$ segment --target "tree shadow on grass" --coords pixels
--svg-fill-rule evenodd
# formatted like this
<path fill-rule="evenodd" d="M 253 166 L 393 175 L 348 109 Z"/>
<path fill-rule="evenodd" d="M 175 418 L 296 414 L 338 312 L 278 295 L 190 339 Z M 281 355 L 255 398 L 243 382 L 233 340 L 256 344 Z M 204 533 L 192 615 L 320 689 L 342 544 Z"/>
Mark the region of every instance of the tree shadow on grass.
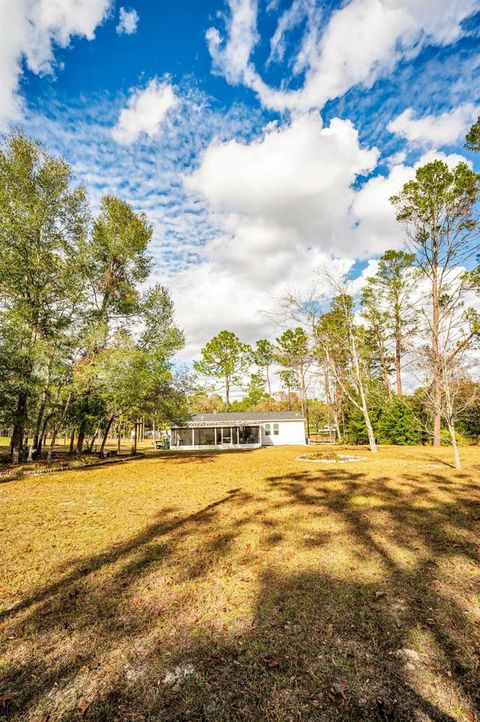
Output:
<path fill-rule="evenodd" d="M 175 518 L 173 509 L 163 511 L 163 518 L 103 554 L 77 560 L 72 569 L 7 612 L 13 617 L 6 634 L 29 642 L 29 655 L 15 657 L 5 671 L 0 692 L 11 690 L 18 695 L 2 712 L 16 722 L 36 722 L 50 715 L 51 722 L 115 722 L 399 722 L 451 722 L 462 719 L 462 706 L 472 715 L 479 714 L 479 632 L 465 603 L 475 590 L 469 570 L 479 562 L 479 550 L 474 533 L 480 514 L 479 488 L 460 484 L 457 490 L 437 492 L 431 475 L 407 479 L 400 485 L 386 477 L 367 479 L 363 474 L 338 469 L 271 477 L 261 495 L 262 514 L 257 515 L 259 501 L 239 488 L 193 515 Z M 204 595 L 219 577 L 239 589 L 246 570 L 254 573 L 255 594 L 221 625 L 197 616 L 197 607 L 207 604 Z M 255 521 L 263 531 L 264 552 L 277 554 L 261 566 L 247 569 L 240 555 L 234 568 L 228 567 L 237 545 L 242 545 L 242 529 Z M 298 571 L 284 569 L 277 551 L 292 534 L 299 549 L 318 556 Z M 325 568 L 325 550 L 333 544 L 350 552 L 358 563 L 333 573 Z M 343 527 L 341 537 L 315 527 L 319 512 Z M 284 508 L 293 513 L 292 527 L 275 515 Z M 369 572 L 374 565 L 381 569 L 380 576 Z M 453 570 L 455 565 L 465 572 L 463 577 Z M 218 607 L 219 619 L 228 610 Z"/>

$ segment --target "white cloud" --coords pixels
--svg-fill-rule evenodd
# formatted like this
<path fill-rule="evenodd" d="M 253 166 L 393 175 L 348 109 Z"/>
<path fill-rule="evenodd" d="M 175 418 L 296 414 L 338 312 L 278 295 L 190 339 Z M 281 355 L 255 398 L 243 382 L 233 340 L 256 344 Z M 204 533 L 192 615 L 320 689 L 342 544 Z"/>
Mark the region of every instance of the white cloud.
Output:
<path fill-rule="evenodd" d="M 293 0 L 291 6 L 280 15 L 275 31 L 270 42 L 270 51 L 269 62 L 275 61 L 281 62 L 285 56 L 287 44 L 287 35 L 305 19 L 311 24 L 318 23 L 320 20 L 319 14 L 315 4 L 315 0 Z M 270 8 L 272 10 L 277 8 Z"/>
<path fill-rule="evenodd" d="M 427 115 L 416 119 L 414 110 L 410 107 L 389 123 L 388 130 L 404 138 L 412 144 L 438 147 L 453 144 L 462 140 L 478 113 L 478 108 L 472 103 L 466 103 L 456 108 L 438 115 Z"/>
<path fill-rule="evenodd" d="M 119 14 L 119 21 L 115 31 L 119 34 L 125 34 L 130 35 L 136 32 L 138 24 L 139 18 L 137 11 L 135 9 L 127 10 L 126 11 L 124 7 L 120 7 Z"/>
<path fill-rule="evenodd" d="M 390 248 L 401 248 L 403 244 L 402 230 L 395 219 L 395 211 L 389 200 L 413 176 L 418 165 L 439 157 L 453 166 L 462 156 L 428 152 L 413 167 L 402 163 L 392 166 L 388 175 L 373 176 L 357 190 L 354 185 L 358 176 L 376 169 L 378 150 L 363 148 L 351 122 L 335 119 L 325 128 L 318 116 L 310 114 L 294 118 L 288 125 L 268 125 L 259 139 L 246 143 L 235 141 L 212 143 L 203 155 L 199 167 L 185 179 L 186 189 L 204 198 L 209 206 L 211 222 L 220 232 L 199 250 L 200 262 L 177 274 L 170 281 L 179 320 L 187 333 L 188 343 L 184 358 L 191 359 L 208 339 L 223 328 L 232 328 L 248 343 L 263 335 L 271 338 L 277 332 L 272 318 L 279 313 L 279 302 L 289 288 L 306 294 L 315 278 L 322 292 L 322 269 L 348 271 L 356 259 L 371 259 L 362 275 L 352 283 L 351 290 L 358 293 L 367 276 L 375 272 L 376 262 L 371 258 Z M 324 282 L 323 291 L 329 293 Z"/>
<path fill-rule="evenodd" d="M 226 20 L 228 35 L 228 42 L 222 48 L 222 39 L 218 30 L 212 27 L 207 30 L 206 37 L 210 53 L 214 61 L 215 69 L 220 73 L 224 74 L 229 83 L 240 83 L 249 62 L 249 57 L 252 50 L 259 38 L 256 28 L 257 0 L 229 0 L 230 14 Z"/>
<path fill-rule="evenodd" d="M 130 96 L 127 108 L 122 109 L 117 123 L 112 132 L 113 139 L 121 144 L 131 144 L 144 134 L 152 138 L 159 135 L 162 125 L 168 112 L 175 107 L 179 102 L 171 85 L 167 82 L 161 82 L 156 79 L 152 79 L 145 89 L 135 89 Z"/>
<path fill-rule="evenodd" d="M 369 86 L 381 74 L 393 69 L 401 58 L 412 59 L 426 44 L 448 45 L 458 39 L 462 32 L 461 22 L 480 8 L 480 0 L 363 0 L 353 0 L 333 13 L 322 33 L 318 13 L 311 13 L 304 38 L 294 66 L 296 72 L 305 72 L 304 87 L 293 91 L 275 89 L 267 85 L 251 61 L 252 52 L 258 39 L 256 27 L 257 5 L 256 0 L 227 0 L 230 12 L 226 22 L 226 39 L 222 38 L 217 28 L 207 30 L 207 40 L 215 72 L 223 74 L 229 83 L 242 83 L 254 90 L 264 105 L 272 109 L 304 111 L 314 108 L 322 108 L 327 101 L 343 95 L 352 87 L 361 83 Z M 295 15 L 289 18 L 282 14 L 274 38 L 274 47 L 282 54 L 285 29 L 295 21 Z"/>
<path fill-rule="evenodd" d="M 26 0 L 0 0 L 0 16 L 2 20 L 0 24 L 0 127 L 5 127 L 9 121 L 18 120 L 22 113 L 22 100 L 19 94 L 19 84 L 23 61 L 33 73 L 40 75 L 51 73 L 54 65 L 54 46 L 67 47 L 72 37 L 79 36 L 92 40 L 97 26 L 104 20 L 111 5 L 111 0 Z"/>
<path fill-rule="evenodd" d="M 457 154 L 445 154 L 431 150 L 423 155 L 413 167 L 401 163 L 392 167 L 387 176 L 379 175 L 369 179 L 355 195 L 351 208 L 351 212 L 359 242 L 368 241 L 368 246 L 371 254 L 378 254 L 389 248 L 402 248 L 404 239 L 401 228 L 396 220 L 394 209 L 389 199 L 400 191 L 405 183 L 412 179 L 417 168 L 436 159 L 442 160 L 452 167 L 461 161 L 467 160 L 462 156 Z"/>
<path fill-rule="evenodd" d="M 214 208 L 233 214 L 238 228 L 243 228 L 242 245 L 250 253 L 245 238 L 245 222 L 255 219 L 253 235 L 256 245 L 257 258 L 279 250 L 283 245 L 292 247 L 297 241 L 319 247 L 328 252 L 340 250 L 350 252 L 350 244 L 345 223 L 354 194 L 352 186 L 358 174 L 368 173 L 375 167 L 378 156 L 377 149 L 365 149 L 360 146 L 357 132 L 349 121 L 334 119 L 328 128 L 323 128 L 321 119 L 314 115 L 304 115 L 293 120 L 291 124 L 283 126 L 268 126 L 261 138 L 249 144 L 240 143 L 234 140 L 224 144 L 212 144 L 204 154 L 199 169 L 186 180 L 187 189 L 202 194 Z M 271 234 L 265 232 L 265 227 L 277 234 L 275 243 L 270 247 Z M 260 232 L 259 223 L 264 230 Z"/>

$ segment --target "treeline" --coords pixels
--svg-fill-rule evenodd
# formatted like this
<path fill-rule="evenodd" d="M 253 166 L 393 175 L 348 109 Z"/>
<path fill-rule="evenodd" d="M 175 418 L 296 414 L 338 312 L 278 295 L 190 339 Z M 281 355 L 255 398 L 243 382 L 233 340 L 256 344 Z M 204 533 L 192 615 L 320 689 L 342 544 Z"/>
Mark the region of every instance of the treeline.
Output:
<path fill-rule="evenodd" d="M 153 230 L 143 214 L 136 213 L 130 205 L 113 196 L 103 196 L 97 213 L 92 215 L 85 189 L 73 184 L 71 170 L 66 161 L 48 154 L 44 147 L 16 132 L 4 139 L 0 149 L 0 425 L 11 430 L 10 457 L 15 464 L 27 455 L 39 456 L 47 438 L 51 439 L 46 453 L 50 458 L 57 436 L 69 432 L 71 450 L 82 454 L 88 436 L 92 445 L 96 438 L 101 454 L 110 430 L 125 424 L 136 429 L 138 418 L 146 414 L 163 422 L 186 414 L 185 379 L 175 377 L 172 366 L 173 354 L 184 345 L 183 333 L 175 326 L 171 298 L 160 284 L 143 291 L 152 266 L 147 249 Z"/>
<path fill-rule="evenodd" d="M 463 161 L 452 168 L 438 159 L 417 169 L 415 178 L 406 184 L 398 195 L 391 198 L 405 242 L 405 250 L 387 250 L 378 261 L 378 271 L 367 280 L 359 298 L 351 292 L 350 279 L 325 276 L 321 285 L 330 287 L 327 293 L 313 292 L 309 298 L 290 296 L 284 300 L 282 311 L 286 321 L 293 325 L 273 342 L 260 340 L 254 349 L 246 346 L 231 332 L 223 331 L 206 345 L 195 368 L 200 374 L 221 379 L 228 409 L 232 385 L 244 383 L 248 389 L 245 405 L 272 403 L 270 380 L 272 366 L 276 367 L 286 393 L 294 391 L 308 422 L 311 387 L 321 385 L 327 424 L 335 429 L 337 439 L 369 444 L 374 453 L 378 443 L 430 443 L 439 447 L 446 436 L 453 447 L 455 466 L 461 468 L 457 437 L 459 428 L 469 437 L 478 436 L 479 399 L 478 370 L 473 354 L 480 341 L 480 317 L 476 307 L 480 290 L 478 198 L 480 177 Z M 466 145 L 471 150 L 480 151 L 480 118 L 468 134 Z M 254 364 L 257 368 L 246 385 L 245 373 Z"/>

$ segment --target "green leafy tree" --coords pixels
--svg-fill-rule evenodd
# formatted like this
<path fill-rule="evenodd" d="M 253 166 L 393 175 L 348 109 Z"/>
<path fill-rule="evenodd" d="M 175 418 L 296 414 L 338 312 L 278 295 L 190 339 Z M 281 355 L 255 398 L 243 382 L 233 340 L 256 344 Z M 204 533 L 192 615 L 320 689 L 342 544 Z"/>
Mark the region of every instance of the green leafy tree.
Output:
<path fill-rule="evenodd" d="M 405 228 L 408 243 L 415 254 L 417 266 L 429 285 L 430 305 L 431 311 L 426 319 L 426 332 L 430 335 L 426 360 L 432 377 L 433 439 L 434 446 L 439 446 L 442 414 L 442 400 L 449 395 L 447 370 L 451 370 L 452 352 L 446 345 L 458 346 L 460 340 L 449 334 L 449 339 L 445 339 L 445 328 L 452 328 L 454 315 L 461 307 L 466 289 L 461 270 L 477 252 L 478 247 L 475 208 L 479 191 L 479 176 L 470 169 L 466 163 L 461 162 L 452 170 L 442 161 L 436 160 L 417 169 L 415 179 L 405 184 L 400 194 L 390 198 L 397 211 L 397 219 Z M 451 412 L 447 413 L 455 456 L 457 452 Z M 443 408 L 450 408 L 449 400 Z"/>
<path fill-rule="evenodd" d="M 280 337 L 276 339 L 276 361 L 285 369 L 293 373 L 295 380 L 295 386 L 299 393 L 302 414 L 306 417 L 308 431 L 308 398 L 309 372 L 313 359 L 310 348 L 310 342 L 307 334 L 302 327 L 297 327 L 285 330 Z"/>
<path fill-rule="evenodd" d="M 388 313 L 382 307 L 378 293 L 370 286 L 366 286 L 362 291 L 361 297 L 362 315 L 368 324 L 368 328 L 366 332 L 366 344 L 368 344 L 370 351 L 371 374 L 374 375 L 378 372 L 389 399 L 392 397 L 392 392 L 390 380 L 393 358 L 389 350 L 389 342 Z"/>
<path fill-rule="evenodd" d="M 143 213 L 136 213 L 129 204 L 113 196 L 105 196 L 102 200 L 99 214 L 95 220 L 91 237 L 84 249 L 85 272 L 88 277 L 93 297 L 93 311 L 92 316 L 100 330 L 107 331 L 109 322 L 113 319 L 127 317 L 137 313 L 139 300 L 138 285 L 146 280 L 149 273 L 151 260 L 147 252 L 148 245 L 152 235 L 152 228 Z"/>
<path fill-rule="evenodd" d="M 259 410 L 271 406 L 271 398 L 266 390 L 265 383 L 265 379 L 261 373 L 255 372 L 250 375 L 250 379 L 247 388 L 247 392 L 244 398 L 239 401 L 232 402 L 231 407 L 231 411 L 248 411 Z"/>
<path fill-rule="evenodd" d="M 227 411 L 230 409 L 230 395 L 232 386 L 240 384 L 243 376 L 250 366 L 252 351 L 249 346 L 241 342 L 233 332 L 227 330 L 223 330 L 208 342 L 201 351 L 202 359 L 194 362 L 194 368 L 196 372 L 204 376 L 211 377 L 222 381 L 222 386 L 225 393 Z"/>
<path fill-rule="evenodd" d="M 320 317 L 316 325 L 316 355 L 326 367 L 342 390 L 345 396 L 356 411 L 362 415 L 370 448 L 373 454 L 377 451 L 375 436 L 369 409 L 368 390 L 371 359 L 366 346 L 364 329 L 355 323 L 353 303 L 352 297 L 345 293 L 340 293 L 332 299 L 331 310 Z"/>
<path fill-rule="evenodd" d="M 102 453 L 112 424 L 121 419 L 134 425 L 136 431 L 137 419 L 147 414 L 168 421 L 176 420 L 185 413 L 186 389 L 180 395 L 174 381 L 172 362 L 173 354 L 184 346 L 184 336 L 174 323 L 172 302 L 166 289 L 158 285 L 147 291 L 140 305 L 140 314 L 137 319 L 144 330 L 137 339 L 132 333 L 121 331 L 116 333 L 112 344 L 97 352 L 94 363 L 89 367 L 95 379 L 95 389 L 104 399 L 106 411 L 100 453 Z"/>
<path fill-rule="evenodd" d="M 375 429 L 378 440 L 382 444 L 407 445 L 415 445 L 420 443 L 421 439 L 421 426 L 413 410 L 409 397 L 393 397 L 388 403 L 384 403 L 380 406 L 378 417 L 375 423 Z"/>
<path fill-rule="evenodd" d="M 390 364 L 387 348 L 393 342 L 393 360 L 395 371 L 397 395 L 401 398 L 403 393 L 402 382 L 402 361 L 407 339 L 415 329 L 415 321 L 416 313 L 412 298 L 412 292 L 418 277 L 413 268 L 416 255 L 399 250 L 388 250 L 380 257 L 376 274 L 368 279 L 368 287 L 363 291 L 362 303 L 372 318 L 365 316 L 372 324 L 373 328 L 377 328 L 376 332 L 384 377 Z"/>
<path fill-rule="evenodd" d="M 206 413 L 225 412 L 225 402 L 219 394 L 209 394 L 207 390 L 201 387 L 195 389 L 193 394 L 188 398 L 188 405 L 192 413 Z"/>
<path fill-rule="evenodd" d="M 151 261 L 147 250 L 153 230 L 143 213 L 136 213 L 129 204 L 112 196 L 105 196 L 102 200 L 100 211 L 94 223 L 92 233 L 82 248 L 83 271 L 90 288 L 90 303 L 84 315 L 84 345 L 82 370 L 85 377 L 90 379 L 90 386 L 85 389 L 83 396 L 87 411 L 89 403 L 89 394 L 94 392 L 96 381 L 94 370 L 96 357 L 108 347 L 109 337 L 119 326 L 126 328 L 129 322 L 139 318 L 142 312 L 139 285 L 147 279 Z M 87 421 L 85 416 L 78 429 L 77 452 L 82 453 Z M 85 365 L 92 365 L 91 373 L 85 373 Z"/>
<path fill-rule="evenodd" d="M 463 406 L 463 410 L 459 413 L 458 422 L 459 429 L 466 438 L 477 441 L 480 440 L 480 384 L 468 380 L 464 380 L 461 391 L 462 396 L 464 401 Z"/>
<path fill-rule="evenodd" d="M 87 231 L 89 221 L 84 189 L 73 187 L 70 168 L 63 160 L 50 156 L 42 146 L 15 132 L 6 139 L 0 148 L 0 295 L 1 321 L 10 332 L 10 341 L 14 331 L 19 342 L 11 342 L 9 349 L 16 352 L 15 373 L 12 377 L 16 400 L 10 416 L 13 429 L 11 441 L 11 458 L 16 463 L 21 456 L 29 412 L 29 406 L 43 371 L 42 366 L 48 363 L 49 350 L 54 348 L 60 336 L 66 332 L 84 294 L 83 278 L 79 266 L 80 253 Z"/>
<path fill-rule="evenodd" d="M 465 147 L 469 150 L 476 152 L 480 152 L 480 115 L 472 126 L 466 136 Z"/>
<path fill-rule="evenodd" d="M 255 364 L 264 371 L 266 380 L 269 398 L 269 403 L 270 409 L 272 404 L 272 396 L 270 372 L 271 366 L 273 365 L 275 358 L 275 345 L 266 339 L 261 339 L 256 342 L 256 345 L 253 354 L 253 359 Z"/>

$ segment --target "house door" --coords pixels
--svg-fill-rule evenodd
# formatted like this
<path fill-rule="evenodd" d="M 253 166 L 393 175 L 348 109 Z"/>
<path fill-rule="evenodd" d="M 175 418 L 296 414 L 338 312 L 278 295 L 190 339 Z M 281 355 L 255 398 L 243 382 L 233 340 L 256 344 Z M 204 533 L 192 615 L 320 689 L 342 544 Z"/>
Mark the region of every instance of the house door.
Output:
<path fill-rule="evenodd" d="M 233 443 L 237 443 L 235 438 L 236 432 L 236 428 L 226 427 L 222 427 L 222 445 L 230 445 Z"/>

